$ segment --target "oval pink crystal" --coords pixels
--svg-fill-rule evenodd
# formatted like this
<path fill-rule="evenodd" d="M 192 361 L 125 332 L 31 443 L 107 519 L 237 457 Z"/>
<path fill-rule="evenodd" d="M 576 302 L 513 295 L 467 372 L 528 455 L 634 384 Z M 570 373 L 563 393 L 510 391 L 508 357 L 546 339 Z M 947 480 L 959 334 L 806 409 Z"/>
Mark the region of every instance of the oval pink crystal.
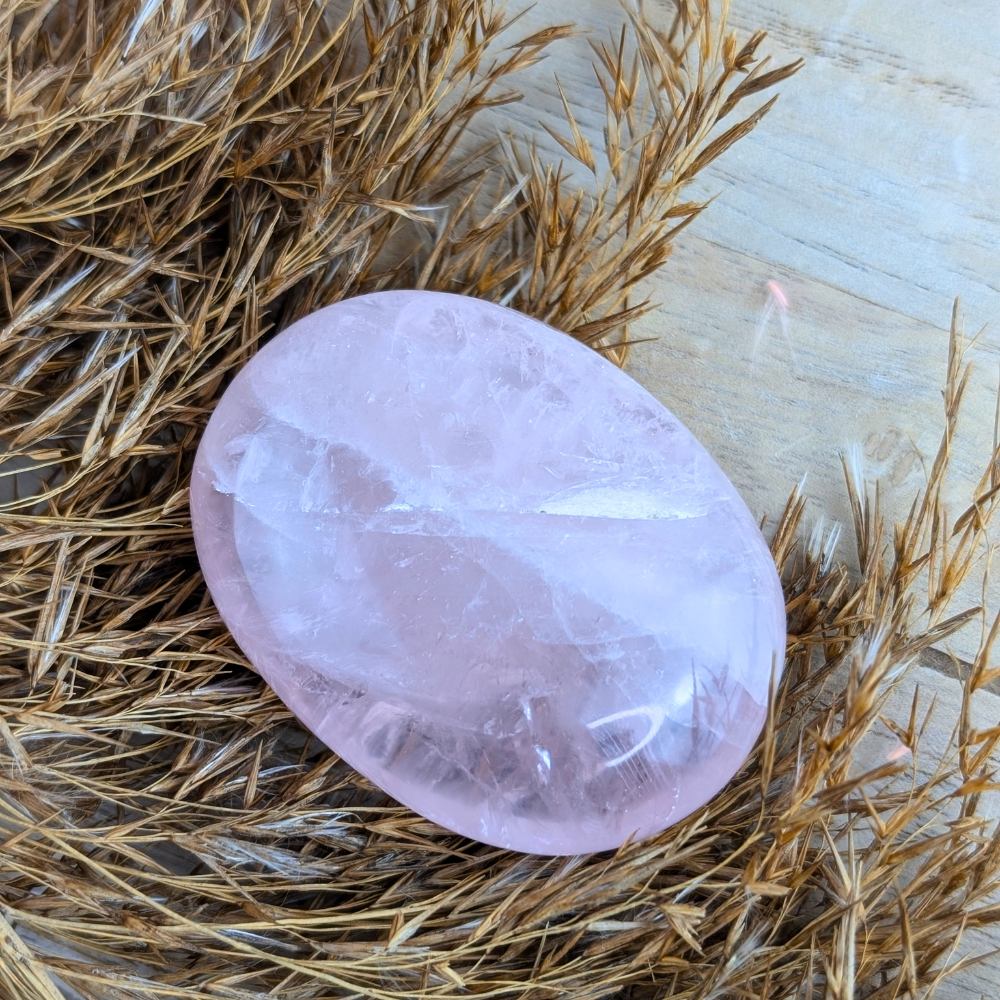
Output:
<path fill-rule="evenodd" d="M 463 296 L 402 290 L 359 297 L 319 310 L 278 335 L 238 374 L 211 417 L 196 459 L 190 492 L 197 551 L 212 597 L 241 648 L 296 716 L 330 747 L 389 794 L 443 827 L 496 846 L 543 854 L 597 852 L 660 831 L 708 801 L 741 767 L 762 726 L 772 668 L 784 655 L 784 604 L 775 568 L 756 523 L 728 479 L 686 428 L 638 383 L 586 346 L 518 312 Z"/>

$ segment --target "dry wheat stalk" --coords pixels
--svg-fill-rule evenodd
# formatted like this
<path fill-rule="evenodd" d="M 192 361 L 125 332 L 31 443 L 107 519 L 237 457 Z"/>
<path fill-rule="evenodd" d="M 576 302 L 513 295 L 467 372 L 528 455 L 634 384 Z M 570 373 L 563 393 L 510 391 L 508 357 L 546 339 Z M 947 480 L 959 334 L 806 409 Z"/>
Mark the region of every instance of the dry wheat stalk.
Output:
<path fill-rule="evenodd" d="M 776 527 L 773 550 L 786 580 L 790 619 L 789 662 L 759 754 L 702 813 L 653 840 L 604 856 L 556 860 L 511 855 L 446 834 L 386 799 L 304 734 L 245 664 L 206 598 L 191 543 L 184 485 L 198 434 L 227 380 L 269 332 L 338 297 L 394 284 L 446 288 L 513 303 L 623 360 L 629 321 L 643 311 L 642 278 L 666 260 L 675 234 L 703 207 L 683 201 L 685 183 L 759 119 L 723 123 L 741 101 L 792 74 L 756 58 L 761 34 L 740 46 L 705 0 L 674 0 L 675 21 L 663 32 L 635 13 L 620 36 L 594 48 L 607 106 L 606 148 L 595 154 L 570 116 L 556 134 L 576 165 L 595 174 L 589 195 L 515 139 L 495 149 L 468 149 L 464 129 L 477 113 L 515 97 L 516 73 L 569 31 L 563 26 L 517 41 L 501 9 L 481 0 L 358 0 L 346 21 L 310 0 L 13 0 L 0 8 L 0 455 L 0 995 L 18 1000 L 109 998 L 548 997 L 824 998 L 917 996 L 960 961 L 952 949 L 964 929 L 995 924 L 1000 837 L 984 817 L 1000 729 L 975 730 L 972 701 L 993 679 L 994 622 L 969 673 L 951 756 L 926 779 L 903 757 L 857 775 L 855 758 L 909 662 L 965 619 L 949 617 L 949 597 L 977 564 L 999 493 L 995 455 L 965 514 L 950 521 L 940 496 L 966 376 L 957 319 L 948 371 L 945 439 L 926 491 L 891 538 L 865 485 L 850 481 L 862 578 L 850 579 L 824 542 L 797 543 L 803 499 L 795 494 Z M 900 741 L 917 752 L 923 715 L 918 709 L 896 726 Z"/>

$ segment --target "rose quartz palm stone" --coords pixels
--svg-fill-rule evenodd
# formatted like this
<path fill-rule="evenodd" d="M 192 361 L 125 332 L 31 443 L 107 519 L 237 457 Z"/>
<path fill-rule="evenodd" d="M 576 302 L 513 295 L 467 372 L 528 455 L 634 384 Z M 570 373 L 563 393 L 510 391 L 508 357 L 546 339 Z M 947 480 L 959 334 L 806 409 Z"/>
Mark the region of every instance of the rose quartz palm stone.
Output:
<path fill-rule="evenodd" d="M 773 668 L 784 660 L 784 603 L 775 567 L 755 521 L 729 481 L 689 431 L 650 394 L 599 354 L 535 319 L 470 297 L 400 290 L 363 296 L 314 312 L 273 339 L 237 376 L 212 415 L 197 456 L 190 492 L 197 551 L 212 597 L 241 648 L 295 715 L 333 750 L 393 797 L 444 827 L 495 846 L 551 855 L 600 851 L 659 831 L 706 803 L 741 767 L 762 727 Z"/>

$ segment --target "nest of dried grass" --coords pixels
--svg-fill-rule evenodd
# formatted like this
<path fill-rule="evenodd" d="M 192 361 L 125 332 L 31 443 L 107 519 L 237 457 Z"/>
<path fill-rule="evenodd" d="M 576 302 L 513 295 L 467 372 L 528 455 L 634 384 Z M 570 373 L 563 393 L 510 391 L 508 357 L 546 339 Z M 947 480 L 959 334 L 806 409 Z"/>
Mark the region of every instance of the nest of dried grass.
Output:
<path fill-rule="evenodd" d="M 988 665 L 996 622 L 967 670 L 954 740 L 930 771 L 914 766 L 925 713 L 884 720 L 882 711 L 915 657 L 981 610 L 949 617 L 950 596 L 978 566 L 1000 490 L 995 454 L 960 517 L 949 518 L 941 496 L 966 375 L 957 323 L 952 332 L 942 449 L 906 523 L 886 530 L 875 493 L 848 476 L 861 575 L 852 576 L 834 559 L 829 535 L 797 542 L 804 501 L 796 492 L 776 527 L 772 549 L 786 581 L 790 627 L 787 666 L 757 755 L 707 809 L 659 837 L 606 856 L 548 859 L 509 854 L 450 835 L 392 803 L 306 735 L 249 668 L 211 608 L 194 557 L 184 491 L 198 434 L 228 380 L 270 332 L 339 297 L 395 285 L 454 289 L 510 303 L 623 360 L 629 325 L 647 307 L 636 287 L 668 258 L 673 238 L 704 206 L 681 200 L 686 182 L 756 124 L 770 102 L 733 126 L 724 121 L 742 101 L 795 72 L 757 59 L 761 34 L 740 45 L 704 0 L 674 0 L 674 21 L 658 31 L 639 13 L 593 54 L 606 99 L 606 148 L 595 154 L 571 116 L 555 134 L 574 162 L 594 174 L 587 195 L 516 140 L 476 149 L 466 130 L 473 117 L 514 98 L 514 75 L 569 31 L 559 26 L 523 39 L 487 0 L 374 0 L 345 12 L 308 0 L 14 0 L 0 9 L 4 119 L 0 125 L 0 452 L 2 456 L 0 650 L 0 993 L 13 1000 L 156 998 L 500 997 L 885 998 L 921 995 L 962 964 L 961 933 L 995 922 L 1000 837 L 985 816 L 1000 728 L 975 728 L 973 699 L 999 672 Z M 895 734 L 897 750 L 870 763 L 862 741 L 880 725 Z"/>

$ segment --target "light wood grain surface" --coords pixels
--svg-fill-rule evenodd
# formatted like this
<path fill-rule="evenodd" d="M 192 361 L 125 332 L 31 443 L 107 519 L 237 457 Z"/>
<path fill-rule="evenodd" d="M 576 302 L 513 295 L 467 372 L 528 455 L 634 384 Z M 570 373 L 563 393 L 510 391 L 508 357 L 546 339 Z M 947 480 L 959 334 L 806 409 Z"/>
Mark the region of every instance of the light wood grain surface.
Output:
<path fill-rule="evenodd" d="M 881 485 L 889 517 L 903 517 L 941 438 L 941 395 L 953 298 L 962 297 L 969 335 L 1000 319 L 1000 11 L 995 0 L 800 0 L 794 3 L 734 0 L 729 22 L 744 35 L 765 28 L 776 61 L 805 56 L 806 68 L 782 86 L 782 97 L 757 130 L 717 161 L 698 182 L 696 195 L 718 197 L 678 242 L 675 255 L 651 289 L 660 306 L 633 331 L 658 340 L 635 347 L 629 370 L 684 420 L 722 464 L 757 515 L 779 512 L 792 486 L 806 476 L 810 518 L 848 520 L 840 453 L 851 448 Z M 562 80 L 580 125 L 599 147 L 604 110 L 583 38 L 562 43 L 525 84 L 528 100 L 503 112 L 517 131 L 536 133 L 539 119 L 560 120 L 554 73 Z M 1000 330 L 987 330 L 971 354 L 976 366 L 954 458 L 954 504 L 964 503 L 990 453 L 1000 362 Z M 931 760 L 958 717 L 959 687 L 943 655 L 914 672 L 895 707 L 906 713 L 914 685 L 939 699 L 927 746 Z M 527 17 L 529 25 L 570 20 L 600 36 L 621 23 L 622 9 L 612 0 L 540 0 Z M 941 1000 L 993 997 L 1000 991 L 1000 961 L 994 958 L 940 987 Z M 789 345 L 775 320 L 754 358 L 753 346 L 769 280 L 779 282 L 789 300 Z M 978 709 L 987 725 L 1000 720 L 1000 698 L 985 694 Z M 998 947 L 1000 934 L 962 941 L 960 954 Z M 951 644 L 960 657 L 972 654 L 979 632 L 969 631 Z M 969 588 L 963 598 L 978 604 L 979 588 Z M 542 143 L 543 152 L 558 158 L 558 148 Z"/>

